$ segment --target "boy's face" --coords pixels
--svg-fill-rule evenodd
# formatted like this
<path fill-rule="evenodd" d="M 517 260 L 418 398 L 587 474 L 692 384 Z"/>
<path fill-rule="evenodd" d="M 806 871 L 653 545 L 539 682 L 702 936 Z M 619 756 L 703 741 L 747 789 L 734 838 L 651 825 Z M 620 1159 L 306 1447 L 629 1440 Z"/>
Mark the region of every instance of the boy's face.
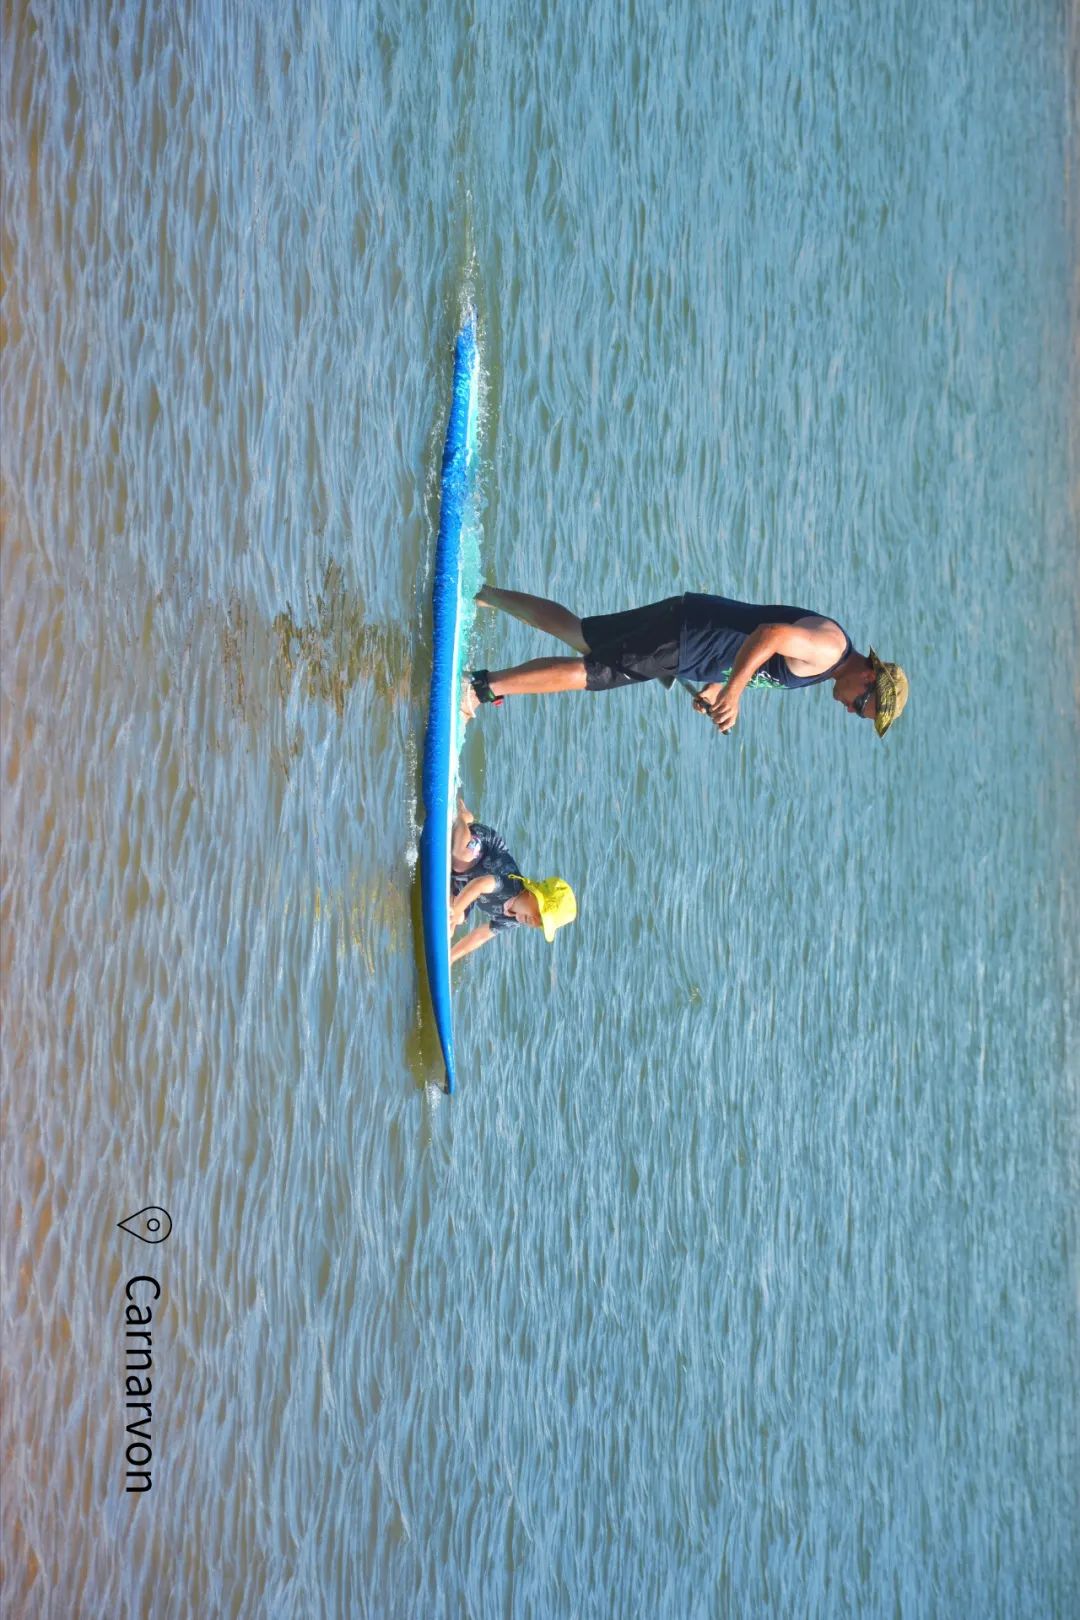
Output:
<path fill-rule="evenodd" d="M 508 913 L 525 925 L 538 928 L 542 926 L 539 906 L 535 896 L 530 892 L 523 889 L 508 902 L 506 909 Z"/>

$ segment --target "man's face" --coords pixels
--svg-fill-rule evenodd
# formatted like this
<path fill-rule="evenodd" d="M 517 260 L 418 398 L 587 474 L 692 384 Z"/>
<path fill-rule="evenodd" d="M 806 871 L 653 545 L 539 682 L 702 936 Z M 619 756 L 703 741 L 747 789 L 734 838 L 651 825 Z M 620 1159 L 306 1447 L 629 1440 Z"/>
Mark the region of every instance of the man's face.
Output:
<path fill-rule="evenodd" d="M 873 720 L 877 714 L 876 679 L 872 666 L 861 669 L 855 669 L 846 672 L 834 682 L 834 699 L 842 704 L 848 712 L 865 719 Z"/>

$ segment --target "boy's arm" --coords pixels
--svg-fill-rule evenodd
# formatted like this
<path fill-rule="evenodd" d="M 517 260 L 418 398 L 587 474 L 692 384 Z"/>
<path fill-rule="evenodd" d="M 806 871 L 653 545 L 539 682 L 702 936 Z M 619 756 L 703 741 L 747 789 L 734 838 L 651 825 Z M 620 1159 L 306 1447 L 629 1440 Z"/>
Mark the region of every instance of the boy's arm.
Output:
<path fill-rule="evenodd" d="M 452 933 L 462 925 L 467 910 L 477 899 L 494 891 L 498 885 L 498 878 L 491 874 L 482 874 L 468 882 L 458 895 L 450 903 L 450 928 Z"/>
<path fill-rule="evenodd" d="M 451 966 L 466 955 L 478 949 L 490 941 L 495 936 L 489 924 L 483 924 L 452 945 L 449 958 Z"/>

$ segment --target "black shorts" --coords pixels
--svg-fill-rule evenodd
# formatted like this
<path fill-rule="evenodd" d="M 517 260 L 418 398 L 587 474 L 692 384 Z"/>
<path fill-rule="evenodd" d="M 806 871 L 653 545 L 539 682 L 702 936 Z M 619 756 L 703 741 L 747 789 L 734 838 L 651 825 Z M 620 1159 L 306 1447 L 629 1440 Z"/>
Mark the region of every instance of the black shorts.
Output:
<path fill-rule="evenodd" d="M 586 690 L 600 691 L 657 678 L 669 687 L 677 676 L 683 613 L 683 596 L 674 596 L 665 600 L 627 611 L 589 617 L 582 620 L 582 633 L 589 650 L 585 657 Z"/>

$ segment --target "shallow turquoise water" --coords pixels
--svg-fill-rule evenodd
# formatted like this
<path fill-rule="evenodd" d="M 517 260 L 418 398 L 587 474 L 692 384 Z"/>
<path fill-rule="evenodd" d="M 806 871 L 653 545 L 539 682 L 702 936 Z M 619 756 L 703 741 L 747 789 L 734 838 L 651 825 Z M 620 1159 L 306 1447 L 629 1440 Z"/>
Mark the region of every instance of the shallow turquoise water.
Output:
<path fill-rule="evenodd" d="M 1076 575 L 1069 467 L 1074 49 L 1064 6 L 886 5 L 419 7 L 89 5 L 5 12 L 3 63 L 3 1148 L 4 1536 L 11 1610 L 33 1615 L 1071 1615 L 1079 1597 L 1076 915 Z M 912 675 L 911 709 L 882 746 L 819 693 L 752 696 L 732 737 L 712 737 L 676 691 L 519 702 L 476 722 L 463 757 L 470 800 L 531 870 L 561 870 L 579 892 L 581 918 L 550 952 L 534 937 L 499 942 L 459 975 L 459 1095 L 437 1101 L 414 929 L 416 824 L 430 570 L 454 331 L 474 297 L 484 353 L 484 559 L 490 577 L 594 613 L 691 588 L 791 601 L 831 614 Z M 156 1277 L 152 1492 L 124 1494 L 124 1282 L 143 1268 Z M 546 650 L 523 627 L 482 615 L 476 660 L 496 664 Z M 169 1242 L 143 1252 L 114 1223 L 149 1202 L 171 1210 Z"/>

